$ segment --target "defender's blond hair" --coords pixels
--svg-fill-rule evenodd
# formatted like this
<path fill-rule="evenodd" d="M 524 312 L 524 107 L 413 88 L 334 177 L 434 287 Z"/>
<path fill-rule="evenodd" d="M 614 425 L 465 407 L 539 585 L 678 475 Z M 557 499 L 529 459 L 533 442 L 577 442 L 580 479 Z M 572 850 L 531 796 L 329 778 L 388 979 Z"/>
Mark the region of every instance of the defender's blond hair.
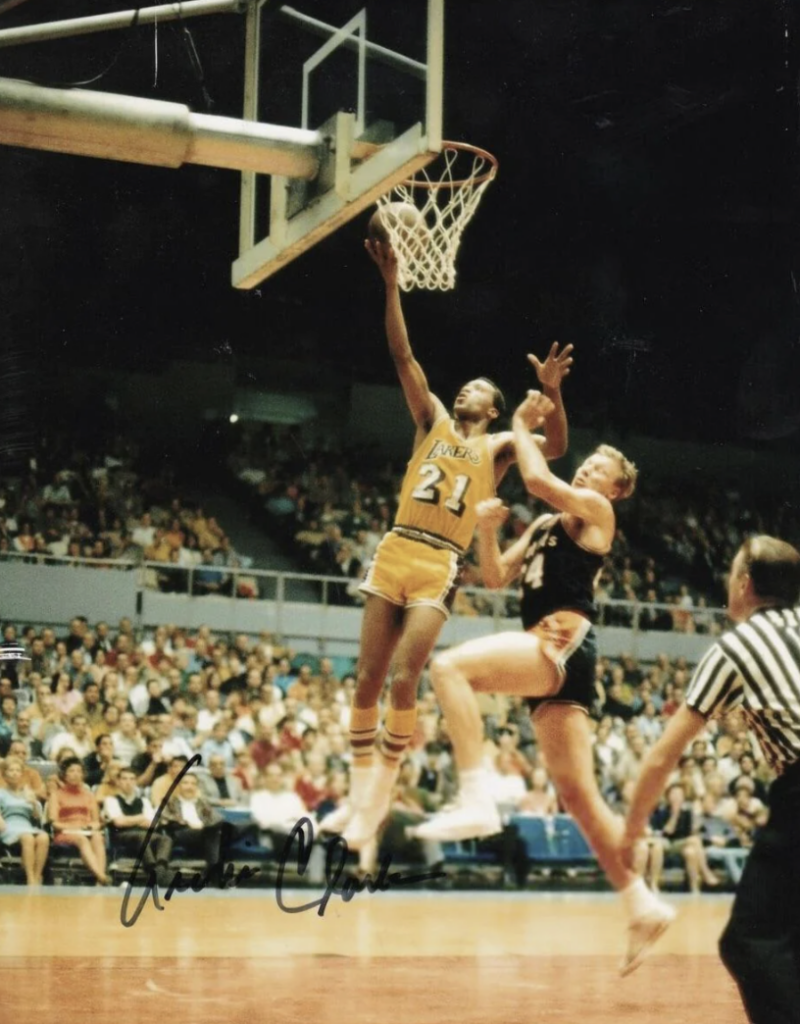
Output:
<path fill-rule="evenodd" d="M 607 444 L 597 446 L 596 453 L 616 461 L 619 467 L 618 486 L 620 491 L 617 501 L 630 497 L 634 492 L 638 476 L 638 470 L 634 463 L 627 459 L 621 451 Z"/>

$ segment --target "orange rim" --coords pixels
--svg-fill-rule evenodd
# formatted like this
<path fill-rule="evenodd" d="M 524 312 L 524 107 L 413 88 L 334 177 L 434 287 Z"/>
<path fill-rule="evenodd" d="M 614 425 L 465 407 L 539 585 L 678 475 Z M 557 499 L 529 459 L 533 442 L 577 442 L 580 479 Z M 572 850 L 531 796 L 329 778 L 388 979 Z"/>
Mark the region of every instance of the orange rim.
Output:
<path fill-rule="evenodd" d="M 479 176 L 450 181 L 431 182 L 426 180 L 406 179 L 403 183 L 406 187 L 426 189 L 442 188 L 455 189 L 469 185 L 478 185 L 490 180 L 495 176 L 499 167 L 499 162 L 495 156 L 483 148 L 466 143 L 447 141 L 442 141 L 442 151 L 437 156 L 441 156 L 448 150 L 471 153 L 475 156 L 482 158 L 491 165 L 487 170 Z"/>

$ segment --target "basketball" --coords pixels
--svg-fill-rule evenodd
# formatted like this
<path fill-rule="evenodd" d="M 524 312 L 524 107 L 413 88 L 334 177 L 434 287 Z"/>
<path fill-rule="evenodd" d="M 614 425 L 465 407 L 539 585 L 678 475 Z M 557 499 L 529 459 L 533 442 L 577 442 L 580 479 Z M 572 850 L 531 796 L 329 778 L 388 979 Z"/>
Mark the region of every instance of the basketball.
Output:
<path fill-rule="evenodd" d="M 417 233 L 423 226 L 423 219 L 418 209 L 413 204 L 404 202 L 394 202 L 378 207 L 369 220 L 368 233 L 371 240 L 380 242 L 385 244 L 390 242 L 389 229 L 398 228 L 405 234 Z"/>

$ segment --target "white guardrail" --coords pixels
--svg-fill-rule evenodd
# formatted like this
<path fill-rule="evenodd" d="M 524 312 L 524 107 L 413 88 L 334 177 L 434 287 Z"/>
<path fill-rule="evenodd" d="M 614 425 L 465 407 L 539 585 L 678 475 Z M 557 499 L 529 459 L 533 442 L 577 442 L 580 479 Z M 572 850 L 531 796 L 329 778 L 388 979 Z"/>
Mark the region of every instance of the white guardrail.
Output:
<path fill-rule="evenodd" d="M 265 630 L 280 636 L 297 649 L 355 655 L 360 628 L 360 605 L 356 598 L 358 580 L 322 575 L 226 566 L 181 567 L 171 563 L 139 562 L 3 552 L 0 556 L 0 615 L 4 621 L 38 625 L 62 625 L 79 613 L 91 620 L 115 622 L 128 615 L 141 630 L 166 622 L 193 629 L 205 623 L 218 631 L 239 631 L 257 635 Z M 724 610 L 612 600 L 601 604 L 598 626 L 601 654 L 629 653 L 648 659 L 663 651 L 695 660 L 727 623 Z M 520 629 L 517 591 L 494 591 L 468 586 L 462 588 L 462 598 L 442 633 L 441 644 L 446 646 L 492 632 Z M 662 615 L 661 629 L 653 618 Z"/>

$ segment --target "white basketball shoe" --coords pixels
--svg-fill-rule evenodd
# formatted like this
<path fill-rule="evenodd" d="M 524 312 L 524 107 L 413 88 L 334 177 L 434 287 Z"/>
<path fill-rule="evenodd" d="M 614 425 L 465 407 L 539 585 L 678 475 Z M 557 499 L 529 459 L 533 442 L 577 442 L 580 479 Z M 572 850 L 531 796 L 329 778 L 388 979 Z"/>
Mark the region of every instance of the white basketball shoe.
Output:
<path fill-rule="evenodd" d="M 656 900 L 645 913 L 630 920 L 627 931 L 628 941 L 627 949 L 619 968 L 620 975 L 625 976 L 633 972 L 642 962 L 656 941 L 661 937 L 676 918 L 676 912 L 672 907 L 660 900 Z"/>
<path fill-rule="evenodd" d="M 485 796 L 475 799 L 466 800 L 463 795 L 459 795 L 452 807 L 441 811 L 426 821 L 418 825 L 407 827 L 406 834 L 411 838 L 438 841 L 458 841 L 475 838 L 484 838 L 502 832 L 502 821 L 492 797 Z"/>

